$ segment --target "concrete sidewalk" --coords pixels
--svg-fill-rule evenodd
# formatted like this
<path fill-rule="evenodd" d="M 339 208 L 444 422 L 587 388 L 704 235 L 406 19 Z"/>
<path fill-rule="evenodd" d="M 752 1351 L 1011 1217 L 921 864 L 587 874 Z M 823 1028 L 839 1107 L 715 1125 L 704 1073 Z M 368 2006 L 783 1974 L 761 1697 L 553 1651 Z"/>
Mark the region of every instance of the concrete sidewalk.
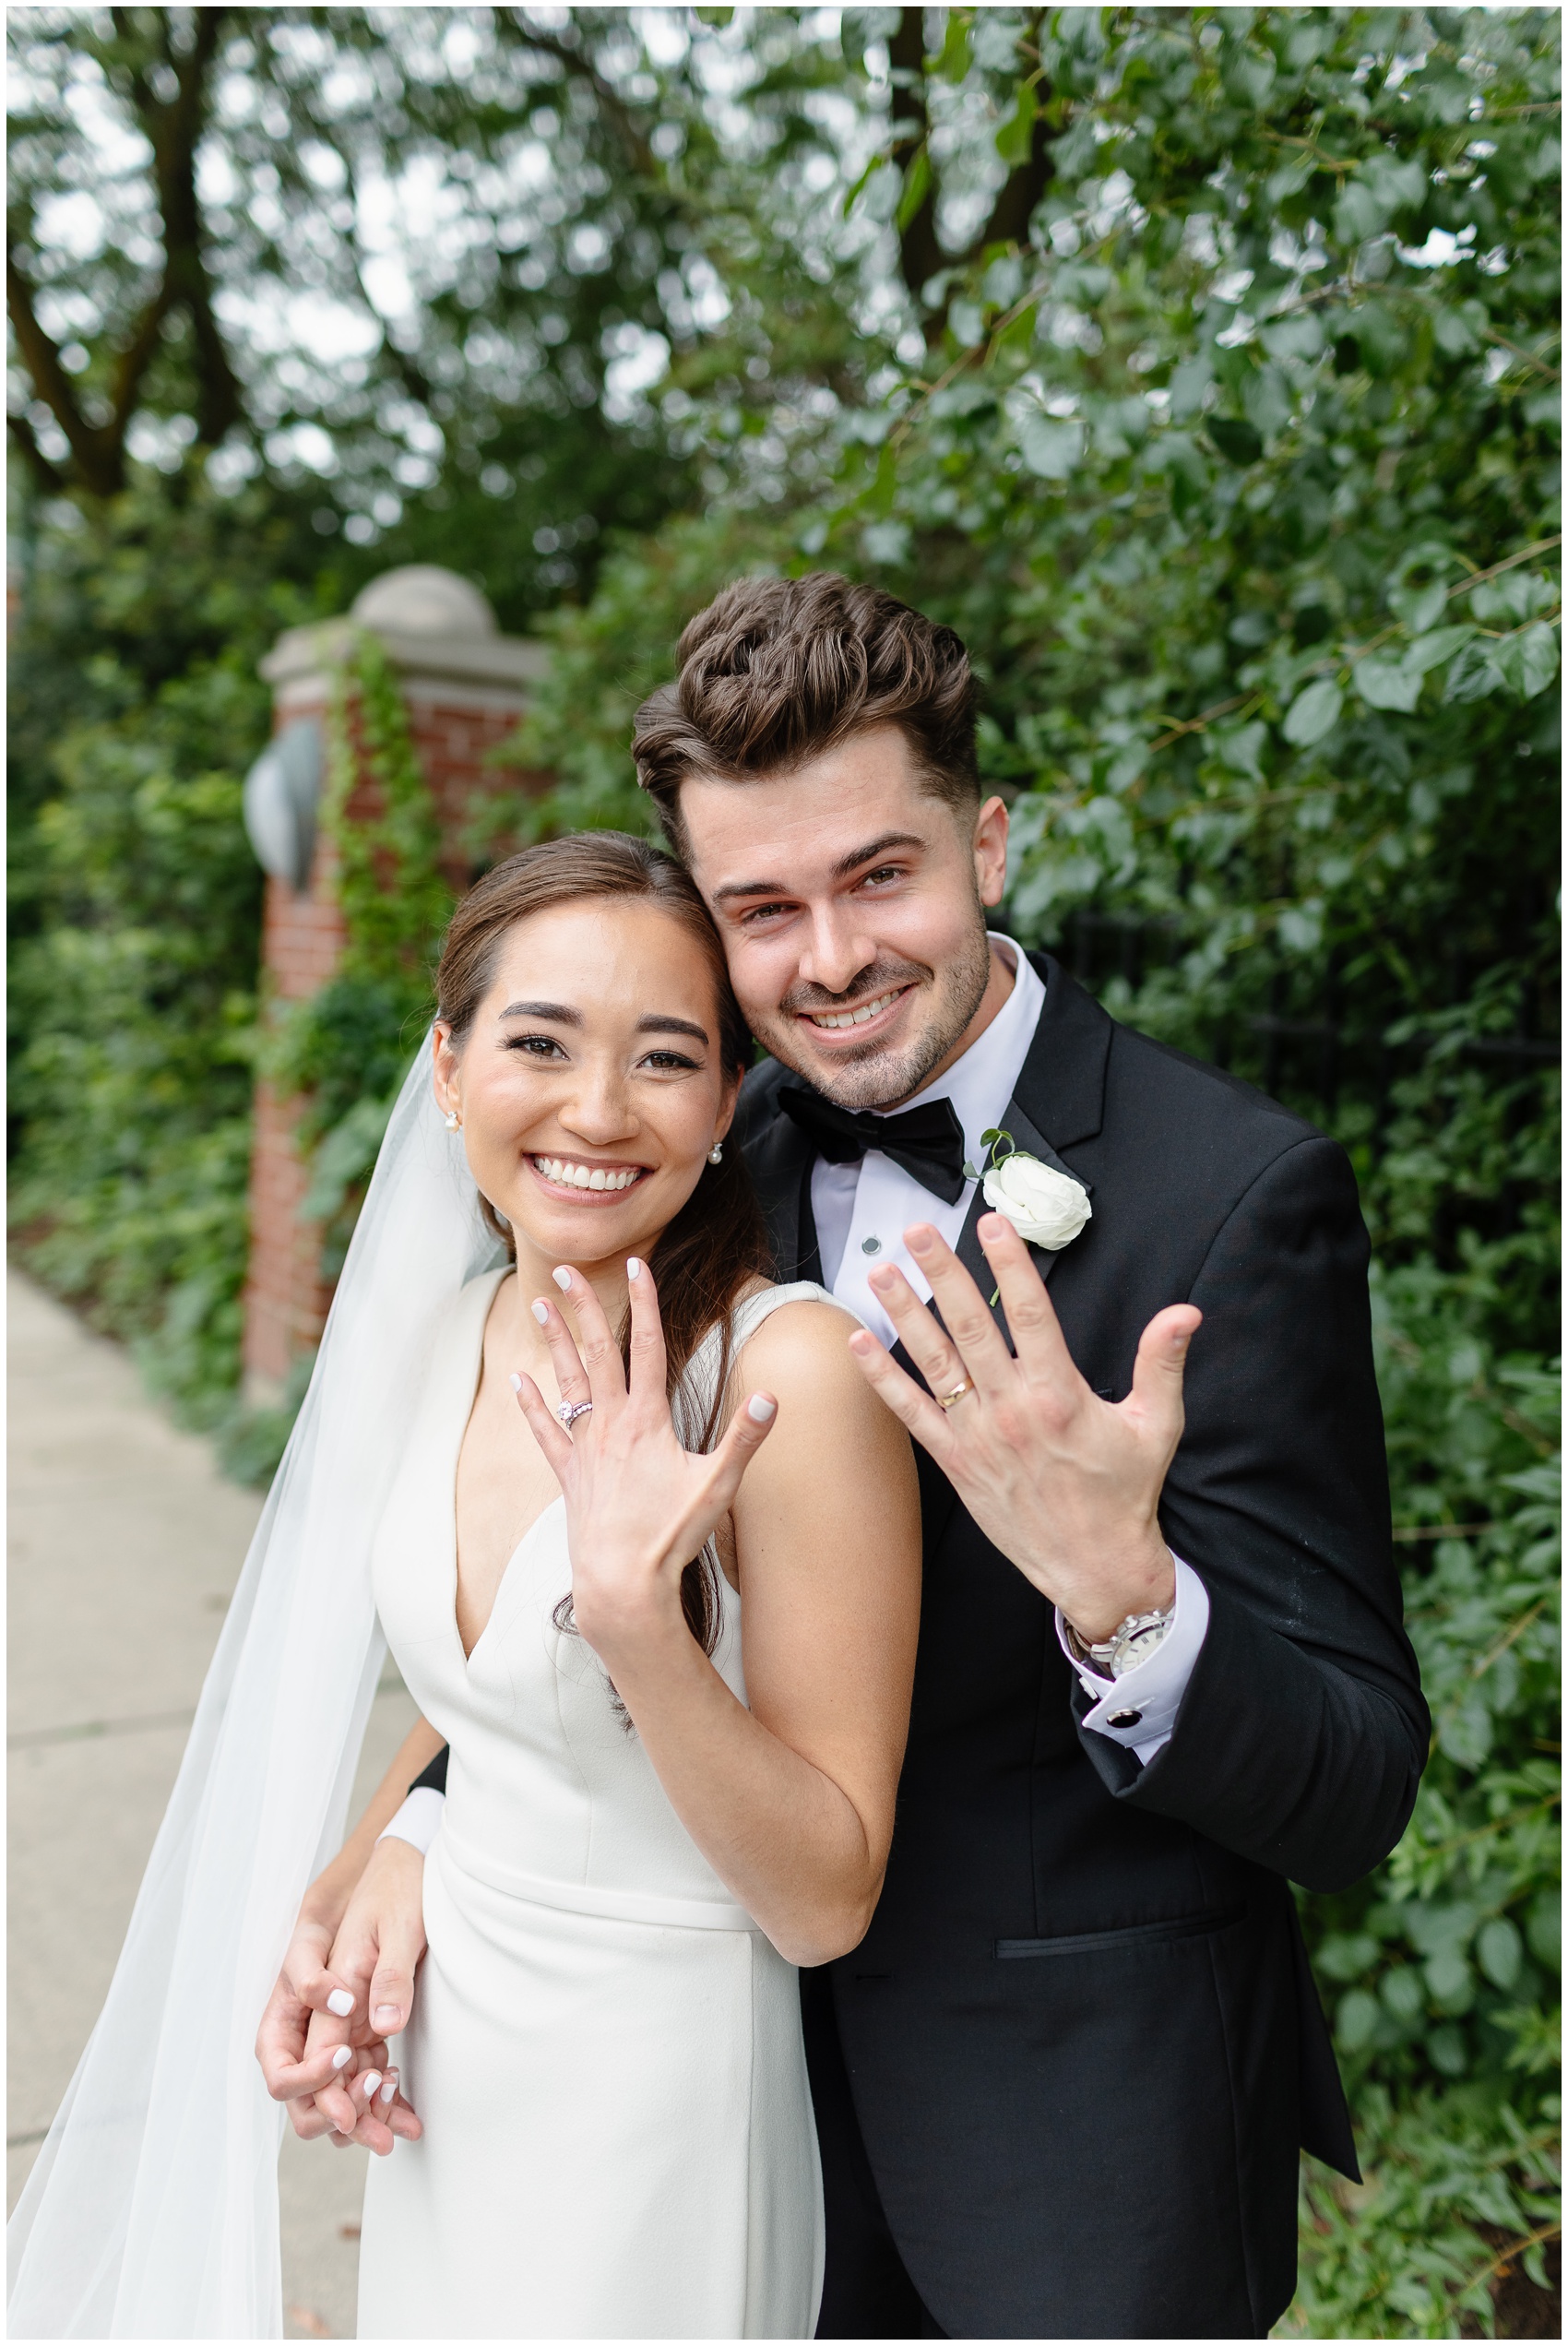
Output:
<path fill-rule="evenodd" d="M 176 1430 L 148 1397 L 129 1359 L 14 1272 L 9 1278 L 9 2028 L 6 2207 L 13 2205 L 97 2016 L 174 1776 L 206 1668 L 260 1508 L 260 1498 L 221 1480 L 205 1442 Z M 286 2336 L 353 2336 L 359 2215 L 367 2154 L 287 2135 L 281 2165 Z M 412 1721 L 415 1707 L 389 1669 L 373 1712 L 354 1800 L 356 1812 Z"/>

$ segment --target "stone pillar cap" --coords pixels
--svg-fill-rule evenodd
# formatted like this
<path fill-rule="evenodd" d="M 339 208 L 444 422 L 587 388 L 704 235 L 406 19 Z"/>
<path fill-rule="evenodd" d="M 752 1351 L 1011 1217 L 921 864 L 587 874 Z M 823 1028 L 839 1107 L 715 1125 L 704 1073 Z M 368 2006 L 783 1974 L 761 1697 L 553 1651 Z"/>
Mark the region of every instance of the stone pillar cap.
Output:
<path fill-rule="evenodd" d="M 469 581 L 439 566 L 415 565 L 395 568 L 367 585 L 357 597 L 348 617 L 288 629 L 259 664 L 259 673 L 279 693 L 294 698 L 307 679 L 325 685 L 327 673 L 344 654 L 358 628 L 374 634 L 396 667 L 408 677 L 507 689 L 519 695 L 543 673 L 548 649 L 539 641 L 500 635 L 489 601 Z"/>
<path fill-rule="evenodd" d="M 487 598 L 471 582 L 439 566 L 415 565 L 393 568 L 363 588 L 350 607 L 350 616 L 370 630 L 445 637 L 468 636 L 493 638 L 498 635 L 496 619 Z"/>

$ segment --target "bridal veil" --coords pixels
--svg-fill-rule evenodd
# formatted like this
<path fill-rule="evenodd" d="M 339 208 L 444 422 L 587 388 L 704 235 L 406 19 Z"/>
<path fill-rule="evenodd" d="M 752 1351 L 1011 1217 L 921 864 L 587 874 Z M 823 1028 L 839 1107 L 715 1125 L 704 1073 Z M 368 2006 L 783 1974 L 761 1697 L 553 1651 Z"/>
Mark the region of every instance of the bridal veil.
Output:
<path fill-rule="evenodd" d="M 280 2336 L 281 2299 L 277 2164 L 285 2114 L 267 2097 L 252 2048 L 305 1886 L 340 1844 L 351 1785 L 384 1651 L 369 1583 L 372 1535 L 412 1423 L 432 1339 L 443 1312 L 469 1279 L 498 1259 L 457 1136 L 446 1130 L 433 1098 L 428 1037 L 398 1096 L 334 1301 L 310 1387 L 234 1593 L 105 2005 L 9 2225 L 11 2336 L 68 2338 Z"/>

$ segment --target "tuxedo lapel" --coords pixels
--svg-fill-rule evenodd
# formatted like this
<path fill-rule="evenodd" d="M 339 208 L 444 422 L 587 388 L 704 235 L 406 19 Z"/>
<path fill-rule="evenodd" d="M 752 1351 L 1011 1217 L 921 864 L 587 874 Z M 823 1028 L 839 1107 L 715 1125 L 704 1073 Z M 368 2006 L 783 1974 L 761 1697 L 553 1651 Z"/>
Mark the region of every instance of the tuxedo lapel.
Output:
<path fill-rule="evenodd" d="M 814 1149 L 803 1132 L 789 1118 L 777 1113 L 761 1131 L 746 1142 L 746 1157 L 765 1216 L 778 1280 L 787 1284 L 803 1276 L 821 1277 L 817 1245 L 810 1211 L 809 1185 Z"/>
<path fill-rule="evenodd" d="M 1092 1191 L 1092 1185 L 1060 1155 L 1057 1149 L 1036 1125 L 1016 1093 L 1009 1102 L 999 1126 L 1007 1135 L 1018 1153 L 1033 1156 Z M 1004 1158 L 1008 1152 L 1004 1149 Z"/>
<path fill-rule="evenodd" d="M 813 1160 L 809 1152 L 802 1165 L 799 1185 L 794 1280 L 826 1285 L 812 1199 Z"/>
<path fill-rule="evenodd" d="M 1050 956 L 1029 957 L 1046 983 L 1046 999 L 1013 1095 L 998 1123 L 1019 1152 L 1032 1156 L 1079 1183 L 1092 1195 L 1093 1185 L 1059 1151 L 1099 1133 L 1102 1120 L 1105 1066 L 1112 1025 L 1108 1017 Z M 978 1239 L 978 1221 L 987 1209 L 982 1185 L 978 1185 L 971 1198 L 956 1249 L 958 1258 L 988 1298 L 996 1286 Z M 1029 1246 L 1030 1256 L 1048 1283 L 1060 1253 Z M 1005 1333 L 1005 1317 L 999 1301 L 992 1306 L 993 1317 Z"/>
<path fill-rule="evenodd" d="M 1014 1106 L 1051 1145 L 1044 1161 L 1062 1164 L 1054 1153 L 1099 1135 L 1103 1124 L 1106 1066 L 1115 1024 L 1097 1002 L 1050 955 L 1033 954 L 1030 960 L 1046 983 L 1045 999 L 1026 1061 L 1016 1086 Z"/>
<path fill-rule="evenodd" d="M 1000 1129 L 1006 1131 L 1019 1152 L 1033 1156 L 1072 1178 L 1082 1181 L 1032 1124 L 1015 1095 L 1002 1119 Z M 978 1221 L 988 1209 L 982 1185 L 978 1185 L 972 1197 L 956 1251 L 960 1261 L 988 1297 L 995 1288 L 994 1275 L 987 1263 L 978 1237 Z M 1057 1255 L 1031 1245 L 1028 1252 L 1044 1280 L 1049 1280 Z M 992 1307 L 997 1324 L 1006 1329 L 1000 1302 Z M 1092 1185 L 1083 1181 L 1086 1190 Z"/>
<path fill-rule="evenodd" d="M 986 1261 L 978 1238 L 978 1220 L 987 1209 L 982 1186 L 977 1185 L 970 1200 L 956 1251 L 959 1261 L 975 1280 L 982 1295 L 989 1297 L 995 1285 L 994 1277 Z M 993 1317 L 1004 1330 L 1005 1323 L 999 1304 L 992 1307 Z M 940 1321 L 941 1316 L 933 1303 L 929 1306 Z"/>

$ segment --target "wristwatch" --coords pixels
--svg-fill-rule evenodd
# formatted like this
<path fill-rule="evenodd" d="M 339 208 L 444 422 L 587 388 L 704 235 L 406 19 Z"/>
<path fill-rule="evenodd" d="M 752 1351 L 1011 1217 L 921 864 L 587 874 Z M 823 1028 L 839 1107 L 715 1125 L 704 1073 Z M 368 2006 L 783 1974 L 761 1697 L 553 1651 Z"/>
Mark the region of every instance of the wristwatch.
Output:
<path fill-rule="evenodd" d="M 1069 1648 L 1076 1660 L 1093 1666 L 1100 1675 L 1120 1679 L 1150 1656 L 1163 1641 L 1174 1619 L 1177 1605 L 1174 1600 L 1169 1608 L 1127 1615 L 1107 1640 L 1086 1642 L 1063 1615 L 1063 1626 Z"/>

